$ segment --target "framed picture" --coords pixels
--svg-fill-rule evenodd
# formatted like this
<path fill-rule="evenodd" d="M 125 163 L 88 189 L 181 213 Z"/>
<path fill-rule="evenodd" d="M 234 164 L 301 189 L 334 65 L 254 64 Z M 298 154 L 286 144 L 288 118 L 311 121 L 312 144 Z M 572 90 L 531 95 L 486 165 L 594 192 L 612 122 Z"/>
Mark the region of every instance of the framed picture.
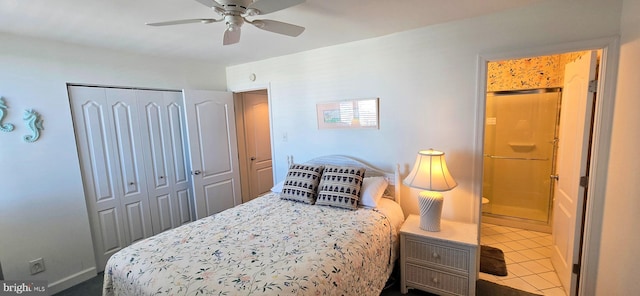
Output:
<path fill-rule="evenodd" d="M 379 129 L 379 98 L 372 98 L 370 99 L 360 99 L 321 103 L 317 103 L 317 120 L 319 129 L 334 129 L 357 128 L 368 128 Z"/>

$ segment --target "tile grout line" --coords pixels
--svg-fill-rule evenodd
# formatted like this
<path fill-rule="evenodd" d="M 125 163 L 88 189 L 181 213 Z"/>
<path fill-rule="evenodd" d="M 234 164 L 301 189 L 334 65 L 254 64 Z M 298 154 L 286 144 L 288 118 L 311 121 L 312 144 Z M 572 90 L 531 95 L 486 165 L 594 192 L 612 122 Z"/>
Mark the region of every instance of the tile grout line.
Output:
<path fill-rule="evenodd" d="M 551 247 L 551 234 L 484 223 L 481 226 L 481 244 L 496 247 L 502 249 L 505 255 L 505 260 L 507 264 L 508 275 L 504 277 L 495 276 L 481 272 L 479 278 L 534 293 L 546 295 L 562 295 L 566 296 L 555 271 L 550 261 Z"/>

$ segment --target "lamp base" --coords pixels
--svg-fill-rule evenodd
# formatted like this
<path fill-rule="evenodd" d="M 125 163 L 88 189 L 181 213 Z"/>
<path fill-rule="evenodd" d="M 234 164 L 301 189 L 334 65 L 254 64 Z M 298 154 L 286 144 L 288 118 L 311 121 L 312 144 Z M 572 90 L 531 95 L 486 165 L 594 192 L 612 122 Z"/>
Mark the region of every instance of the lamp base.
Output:
<path fill-rule="evenodd" d="M 420 212 L 420 228 L 425 231 L 436 232 L 440 231 L 440 224 L 442 209 L 443 202 L 443 198 L 442 194 L 438 192 L 427 191 L 423 191 L 419 193 L 419 199 L 418 197 Z"/>

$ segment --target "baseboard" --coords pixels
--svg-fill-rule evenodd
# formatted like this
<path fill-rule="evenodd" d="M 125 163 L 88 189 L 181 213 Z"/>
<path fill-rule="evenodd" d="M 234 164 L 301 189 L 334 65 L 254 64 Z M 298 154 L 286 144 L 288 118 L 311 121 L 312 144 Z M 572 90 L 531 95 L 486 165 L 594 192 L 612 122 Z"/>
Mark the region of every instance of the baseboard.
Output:
<path fill-rule="evenodd" d="M 492 217 L 488 215 L 482 214 L 482 222 L 486 222 L 486 223 L 516 228 L 546 233 L 552 233 L 551 226 L 546 224 L 538 224 L 526 221 L 521 221 L 518 219 L 502 218 Z"/>
<path fill-rule="evenodd" d="M 90 268 L 82 271 L 52 283 L 48 284 L 48 291 L 50 295 L 52 295 L 67 289 L 90 279 L 96 276 L 97 272 L 95 266 Z"/>

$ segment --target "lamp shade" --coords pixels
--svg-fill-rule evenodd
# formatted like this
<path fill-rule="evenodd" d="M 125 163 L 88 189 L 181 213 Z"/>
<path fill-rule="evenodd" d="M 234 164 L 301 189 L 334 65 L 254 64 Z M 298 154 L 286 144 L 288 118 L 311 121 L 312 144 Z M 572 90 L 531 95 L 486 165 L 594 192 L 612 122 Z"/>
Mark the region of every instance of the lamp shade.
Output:
<path fill-rule="evenodd" d="M 447 191 L 452 189 L 457 186 L 457 184 L 451 175 L 448 169 L 445 161 L 444 152 L 428 149 L 430 150 L 425 150 L 419 151 L 414 166 L 408 176 L 404 179 L 403 183 L 409 187 L 432 191 Z"/>

